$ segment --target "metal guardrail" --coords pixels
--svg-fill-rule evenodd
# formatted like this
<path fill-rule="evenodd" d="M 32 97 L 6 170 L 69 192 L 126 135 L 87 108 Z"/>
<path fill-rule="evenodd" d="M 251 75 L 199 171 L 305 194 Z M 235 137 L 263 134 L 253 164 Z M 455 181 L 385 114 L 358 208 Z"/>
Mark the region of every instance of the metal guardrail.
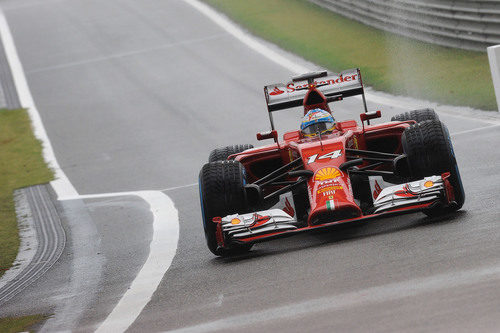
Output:
<path fill-rule="evenodd" d="M 443 0 L 308 0 L 341 15 L 358 21 L 373 27 L 423 41 L 445 46 L 485 52 L 488 46 L 500 44 L 500 0 L 475 0 L 465 1 Z"/>

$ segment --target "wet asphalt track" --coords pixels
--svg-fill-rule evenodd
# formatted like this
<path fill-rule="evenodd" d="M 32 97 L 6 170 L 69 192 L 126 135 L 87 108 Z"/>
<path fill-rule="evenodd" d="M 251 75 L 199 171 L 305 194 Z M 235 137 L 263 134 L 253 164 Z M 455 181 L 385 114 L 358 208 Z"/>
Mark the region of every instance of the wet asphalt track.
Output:
<path fill-rule="evenodd" d="M 484 131 L 463 132 L 493 124 L 487 121 L 439 114 L 453 135 L 453 139 L 467 196 L 463 210 L 451 217 L 434 221 L 417 214 L 260 244 L 247 256 L 230 259 L 215 258 L 205 247 L 196 185 L 165 191 L 173 200 L 180 215 L 180 237 L 176 257 L 153 298 L 129 330 L 139 332 L 177 329 L 231 331 L 344 331 L 497 331 L 500 327 L 500 180 L 498 175 L 500 126 Z M 57 155 L 58 161 L 80 194 L 166 189 L 196 183 L 198 172 L 212 148 L 229 144 L 255 143 L 255 132 L 269 129 L 262 90 L 264 84 L 288 79 L 291 73 L 250 50 L 181 0 L 105 0 L 2 0 L 0 4 L 5 11 L 36 102 Z M 152 219 L 146 204 L 135 196 L 60 203 L 69 242 L 60 260 L 46 275 L 0 310 L 2 315 L 44 312 L 56 314 L 43 328 L 48 331 L 67 329 L 92 331 L 107 317 L 144 263 L 152 235 Z M 333 106 L 337 119 L 356 119 L 362 103 L 355 99 Z M 277 119 L 283 129 L 298 127 L 298 115 L 284 112 Z M 385 119 L 405 110 L 368 102 L 371 109 L 382 109 Z"/>

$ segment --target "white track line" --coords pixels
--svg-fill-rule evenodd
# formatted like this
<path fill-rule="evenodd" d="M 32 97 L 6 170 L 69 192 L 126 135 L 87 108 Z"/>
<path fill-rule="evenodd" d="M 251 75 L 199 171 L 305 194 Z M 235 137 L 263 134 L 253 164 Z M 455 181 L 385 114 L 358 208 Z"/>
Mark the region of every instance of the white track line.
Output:
<path fill-rule="evenodd" d="M 317 298 L 296 303 L 265 309 L 224 318 L 192 326 L 169 331 L 171 333 L 191 333 L 229 331 L 238 331 L 258 327 L 263 323 L 279 320 L 283 321 L 313 315 L 330 313 L 360 306 L 373 305 L 381 302 L 398 300 L 408 298 L 427 293 L 433 293 L 452 288 L 457 288 L 476 284 L 487 281 L 497 281 L 500 277 L 500 266 L 498 262 L 496 265 L 449 273 L 445 273 L 428 277 L 419 278 L 372 287 L 361 290 Z"/>
<path fill-rule="evenodd" d="M 19 59 L 15 45 L 9 27 L 2 9 L 0 7 L 0 31 L 1 41 L 4 47 L 8 63 L 11 69 L 15 87 L 16 89 L 22 106 L 28 109 L 28 113 L 31 119 L 33 131 L 36 138 L 42 142 L 44 159 L 55 174 L 56 180 L 52 181 L 51 184 L 58 196 L 67 195 L 79 195 L 76 191 L 58 164 L 51 145 L 32 97 L 25 77 L 22 65 Z M 4 286 L 13 280 L 17 278 L 32 261 L 36 253 L 36 249 L 30 249 L 30 245 L 21 238 L 21 242 L 16 259 L 16 263 L 20 258 L 24 258 L 20 269 L 7 271 L 0 280 L 0 286 Z M 29 225 L 33 233 L 36 235 L 33 225 Z M 19 237 L 23 237 L 22 232 Z"/>
<path fill-rule="evenodd" d="M 233 36 L 252 49 L 271 61 L 279 65 L 295 74 L 302 74 L 311 71 L 311 68 L 302 65 L 283 55 L 286 51 L 275 51 L 260 41 L 255 37 L 245 31 L 232 21 L 209 6 L 197 0 L 182 0 L 193 7 L 206 16 L 216 24 Z M 396 107 L 410 110 L 422 107 L 421 104 L 422 101 L 407 101 L 397 97 L 387 96 L 371 92 L 365 92 L 366 99 L 371 102 L 381 104 L 392 107 Z M 452 117 L 470 119 L 474 119 L 481 122 L 498 124 L 500 120 L 477 118 L 450 112 L 443 112 Z M 436 105 L 436 103 L 426 102 L 428 104 Z M 457 107 L 450 106 L 451 109 L 456 109 Z M 360 96 L 355 96 L 355 98 L 360 98 Z"/>
<path fill-rule="evenodd" d="M 150 204 L 150 208 L 154 218 L 153 225 L 154 231 L 153 238 L 150 245 L 150 253 L 144 265 L 139 273 L 134 280 L 129 288 L 109 315 L 95 332 L 124 332 L 136 319 L 150 300 L 152 295 L 156 290 L 163 276 L 170 266 L 175 255 L 179 236 L 179 232 L 178 213 L 174 206 L 173 201 L 164 193 L 157 191 L 142 191 L 134 193 Z"/>
<path fill-rule="evenodd" d="M 239 40 L 263 56 L 281 66 L 297 74 L 301 74 L 310 71 L 310 69 L 299 64 L 291 60 L 279 53 L 272 50 L 263 44 L 254 37 L 244 31 L 228 19 L 207 5 L 197 0 L 183 0 L 192 6 L 209 18 L 215 23 Z"/>
<path fill-rule="evenodd" d="M 10 30 L 2 10 L 0 10 L 0 31 L 21 103 L 28 111 L 31 118 L 35 135 L 43 143 L 43 154 L 46 161 L 54 171 L 56 179 L 51 184 L 60 200 L 103 198 L 108 197 L 128 195 L 136 195 L 148 202 L 154 217 L 153 225 L 154 229 L 153 239 L 151 243 L 149 256 L 141 270 L 132 283 L 130 289 L 124 294 L 115 308 L 98 329 L 99 332 L 112 331 L 124 331 L 133 323 L 150 299 L 173 260 L 177 247 L 179 228 L 178 213 L 171 199 L 164 193 L 157 191 L 149 191 L 112 193 L 80 196 L 59 165 L 37 109 L 30 92 L 13 40 Z M 238 39 L 265 57 L 297 74 L 310 71 L 309 69 L 294 62 L 269 48 L 206 5 L 195 0 L 184 0 Z M 191 184 L 164 190 L 170 190 L 196 185 Z M 389 100 L 383 103 L 391 105 Z"/>
<path fill-rule="evenodd" d="M 198 183 L 191 183 L 193 184 L 189 184 L 180 186 L 172 187 L 161 190 L 162 191 L 170 191 L 174 190 L 187 188 L 190 187 L 198 186 Z"/>
<path fill-rule="evenodd" d="M 123 192 L 116 192 L 96 194 L 81 194 L 74 196 L 69 196 L 61 197 L 58 199 L 62 201 L 71 200 L 97 199 L 104 198 L 108 198 L 122 196 L 137 196 L 143 192 L 149 192 L 147 191 L 127 191 Z M 166 188 L 161 190 L 155 190 L 152 192 L 164 192 L 187 188 L 191 187 L 198 186 L 198 183 L 192 183 L 190 184 L 184 185 Z"/>
<path fill-rule="evenodd" d="M 500 125 L 500 124 L 496 124 L 498 125 L 494 125 L 482 127 L 466 130 L 453 133 L 449 134 L 452 136 L 457 136 L 465 134 L 472 133 L 480 131 L 483 131 L 492 128 L 499 127 Z"/>
<path fill-rule="evenodd" d="M 169 267 L 176 253 L 179 235 L 179 227 L 178 212 L 172 200 L 165 194 L 159 191 L 144 191 L 90 195 L 80 196 L 57 162 L 53 149 L 33 99 L 7 22 L 4 13 L 0 7 L 0 32 L 19 98 L 22 106 L 28 110 L 35 136 L 42 142 L 44 159 L 53 170 L 56 179 L 50 183 L 60 200 L 95 198 L 99 198 L 128 195 L 138 196 L 147 202 L 153 215 L 153 236 L 148 257 L 145 263 L 127 291 L 122 297 L 111 313 L 100 326 L 98 331 L 115 332 L 124 331 L 134 322 L 151 298 Z"/>
<path fill-rule="evenodd" d="M 209 41 L 220 38 L 223 36 L 227 36 L 227 34 L 220 34 L 222 33 L 206 37 L 189 40 L 183 40 L 182 42 L 172 43 L 167 44 L 135 51 L 126 52 L 114 54 L 107 56 L 93 58 L 82 61 L 71 62 L 37 69 L 28 72 L 28 76 L 29 75 L 51 71 L 55 70 L 68 68 L 101 62 L 129 57 L 147 53 L 152 52 L 159 51 L 180 46 Z"/>
<path fill-rule="evenodd" d="M 12 35 L 4 14 L 0 9 L 0 31 L 4 46 L 6 55 L 11 69 L 14 81 L 19 97 L 22 106 L 27 109 L 30 116 L 35 137 L 41 141 L 43 146 L 43 155 L 50 168 L 53 169 L 56 178 L 51 184 L 58 196 L 72 196 L 79 195 L 59 165 L 56 158 L 51 144 L 44 127 L 39 113 L 33 99 L 13 40 Z"/>

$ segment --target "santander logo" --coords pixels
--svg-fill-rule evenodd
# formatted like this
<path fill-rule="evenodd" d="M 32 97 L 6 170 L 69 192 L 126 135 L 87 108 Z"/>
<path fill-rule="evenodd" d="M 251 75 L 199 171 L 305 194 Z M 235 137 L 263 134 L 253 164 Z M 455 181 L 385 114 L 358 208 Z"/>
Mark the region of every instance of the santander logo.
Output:
<path fill-rule="evenodd" d="M 284 91 L 279 89 L 278 87 L 275 87 L 273 91 L 269 93 L 271 95 L 276 96 L 274 95 L 279 95 L 284 93 Z"/>

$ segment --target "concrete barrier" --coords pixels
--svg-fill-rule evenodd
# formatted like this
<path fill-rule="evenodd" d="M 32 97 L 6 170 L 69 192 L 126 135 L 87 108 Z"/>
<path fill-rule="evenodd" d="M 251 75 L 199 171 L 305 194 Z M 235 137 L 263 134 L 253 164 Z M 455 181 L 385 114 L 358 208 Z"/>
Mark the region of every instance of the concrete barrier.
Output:
<path fill-rule="evenodd" d="M 488 46 L 500 44 L 500 0 L 492 0 L 457 1 L 452 0 L 308 0 L 341 15 L 380 29 L 423 41 L 445 46 L 485 52 Z"/>
<path fill-rule="evenodd" d="M 490 66 L 492 77 L 497 102 L 497 106 L 500 112 L 500 45 L 495 45 L 497 46 L 492 46 L 487 48 L 487 50 Z"/>

